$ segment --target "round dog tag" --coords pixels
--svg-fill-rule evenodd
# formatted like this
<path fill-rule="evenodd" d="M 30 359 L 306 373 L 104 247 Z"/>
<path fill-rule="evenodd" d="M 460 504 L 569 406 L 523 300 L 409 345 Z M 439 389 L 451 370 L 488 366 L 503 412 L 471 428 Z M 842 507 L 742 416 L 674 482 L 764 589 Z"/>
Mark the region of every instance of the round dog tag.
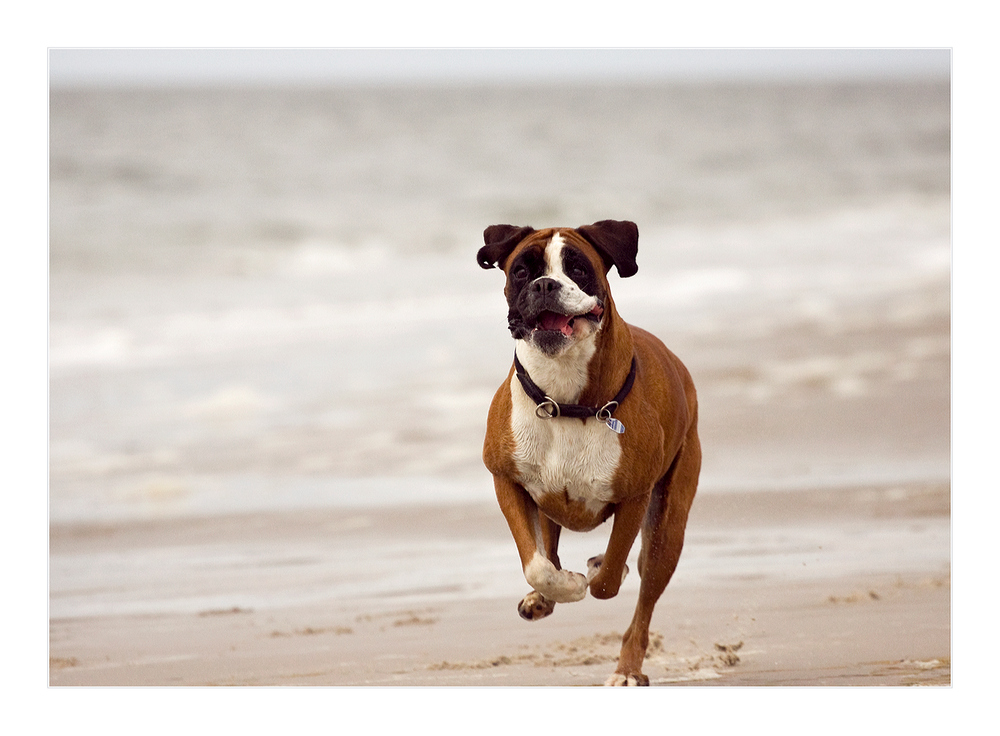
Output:
<path fill-rule="evenodd" d="M 618 420 L 614 418 L 609 418 L 606 423 L 609 428 L 615 432 L 622 435 L 625 431 L 625 426 Z"/>

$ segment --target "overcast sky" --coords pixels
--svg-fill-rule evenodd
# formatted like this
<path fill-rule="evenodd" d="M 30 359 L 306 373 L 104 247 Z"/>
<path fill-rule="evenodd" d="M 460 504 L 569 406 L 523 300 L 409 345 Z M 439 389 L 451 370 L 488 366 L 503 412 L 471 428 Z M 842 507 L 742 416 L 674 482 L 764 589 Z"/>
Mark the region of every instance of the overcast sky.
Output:
<path fill-rule="evenodd" d="M 73 85 L 164 84 L 196 85 L 200 84 L 321 83 L 504 82 L 614 81 L 736 79 L 819 79 L 928 77 L 949 78 L 952 58 L 949 49 L 891 50 L 797 50 L 515 49 L 421 49 L 253 49 L 50 49 L 49 56 L 50 82 L 55 86 Z"/>

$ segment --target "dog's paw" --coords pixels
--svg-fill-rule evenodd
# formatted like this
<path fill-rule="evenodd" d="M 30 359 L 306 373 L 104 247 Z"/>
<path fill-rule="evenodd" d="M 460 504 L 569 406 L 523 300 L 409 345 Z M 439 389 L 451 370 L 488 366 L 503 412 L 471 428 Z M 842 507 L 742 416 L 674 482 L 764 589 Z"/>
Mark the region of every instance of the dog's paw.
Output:
<path fill-rule="evenodd" d="M 587 564 L 588 569 L 587 576 L 588 585 L 594 578 L 600 569 L 605 555 L 603 553 L 588 559 Z M 623 583 L 629 572 L 627 564 L 623 566 L 621 581 Z"/>
<path fill-rule="evenodd" d="M 588 569 L 587 580 L 591 595 L 598 599 L 607 599 L 616 596 L 629 571 L 627 565 L 623 565 L 620 577 L 616 581 L 614 572 L 603 567 L 603 555 L 599 555 L 588 560 Z"/>
<path fill-rule="evenodd" d="M 555 602 L 547 599 L 541 594 L 536 591 L 532 591 L 524 597 L 518 605 L 518 613 L 524 619 L 530 621 L 536 620 L 549 616 L 554 610 Z"/>
<path fill-rule="evenodd" d="M 588 588 L 588 583 L 585 575 L 565 570 L 559 570 L 555 579 L 549 581 L 550 585 L 545 591 L 544 596 L 556 602 L 568 603 L 582 600 L 586 595 Z"/>
<path fill-rule="evenodd" d="M 605 685 L 614 687 L 623 686 L 649 686 L 649 677 L 640 672 L 627 674 L 617 673 L 612 675 L 606 680 Z"/>
<path fill-rule="evenodd" d="M 558 569 L 548 560 L 537 553 L 525 569 L 525 577 L 530 586 L 550 601 L 561 603 L 580 601 L 585 597 L 588 587 L 588 581 L 584 575 L 566 570 Z"/>

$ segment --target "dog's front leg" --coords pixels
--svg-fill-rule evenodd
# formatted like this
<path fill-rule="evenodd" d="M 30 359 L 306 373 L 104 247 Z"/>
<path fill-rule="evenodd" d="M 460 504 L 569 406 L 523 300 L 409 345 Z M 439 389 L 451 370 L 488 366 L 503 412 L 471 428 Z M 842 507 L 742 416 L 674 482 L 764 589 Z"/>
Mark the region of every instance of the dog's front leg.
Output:
<path fill-rule="evenodd" d="M 626 564 L 627 557 L 642 525 L 648 503 L 648 496 L 640 496 L 615 505 L 613 526 L 605 553 L 589 561 L 590 570 L 589 585 L 591 593 L 595 598 L 604 599 L 615 597 L 628 571 Z"/>
<path fill-rule="evenodd" d="M 494 476 L 497 499 L 513 536 L 521 561 L 523 571 L 528 584 L 548 601 L 561 603 L 579 601 L 585 597 L 588 585 L 585 575 L 560 569 L 557 564 L 546 555 L 546 545 L 543 533 L 543 520 L 533 499 L 520 485 L 504 477 Z"/>

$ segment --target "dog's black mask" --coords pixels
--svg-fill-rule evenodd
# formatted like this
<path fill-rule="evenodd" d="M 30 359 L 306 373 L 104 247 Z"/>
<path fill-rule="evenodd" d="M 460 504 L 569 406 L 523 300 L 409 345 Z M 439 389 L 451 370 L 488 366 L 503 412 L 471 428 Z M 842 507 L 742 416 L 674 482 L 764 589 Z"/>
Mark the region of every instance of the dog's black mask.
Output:
<path fill-rule="evenodd" d="M 513 339 L 526 339 L 530 336 L 535 344 L 550 355 L 566 344 L 572 334 L 576 320 L 585 319 L 599 324 L 606 296 L 600 279 L 586 255 L 570 243 L 564 243 L 558 264 L 548 264 L 545 253 L 545 243 L 530 247 L 521 252 L 510 265 L 507 290 L 508 310 L 508 326 Z M 584 312 L 574 305 L 573 295 L 564 293 L 568 289 L 573 291 L 572 284 L 584 295 L 595 298 L 595 305 L 588 304 Z"/>

